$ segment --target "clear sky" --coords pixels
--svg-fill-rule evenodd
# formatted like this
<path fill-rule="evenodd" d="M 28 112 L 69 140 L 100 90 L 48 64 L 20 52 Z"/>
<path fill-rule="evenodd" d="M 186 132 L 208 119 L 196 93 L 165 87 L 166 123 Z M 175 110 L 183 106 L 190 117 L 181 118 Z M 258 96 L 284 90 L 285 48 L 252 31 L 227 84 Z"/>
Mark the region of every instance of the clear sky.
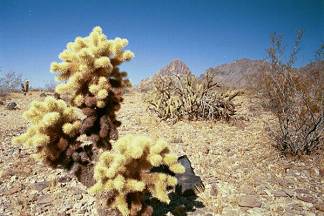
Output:
<path fill-rule="evenodd" d="M 50 63 L 58 60 L 57 56 L 65 47 L 66 43 L 73 40 L 77 36 L 85 36 L 97 25 L 101 26 L 108 38 L 123 37 L 129 40 L 129 47 L 137 56 L 130 62 L 123 65 L 122 69 L 127 71 L 132 82 L 136 83 L 152 74 L 173 59 L 178 58 L 184 61 L 195 74 L 200 74 L 210 67 L 229 62 L 236 59 L 243 58 L 261 59 L 265 57 L 265 50 L 269 45 L 269 36 L 271 32 L 283 33 L 287 42 L 291 44 L 294 39 L 296 30 L 304 28 L 304 38 L 297 66 L 303 65 L 313 59 L 314 52 L 324 40 L 324 0 L 233 0 L 114 0 L 54 0 L 0 0 L 0 67 L 2 71 L 13 71 L 23 74 L 24 78 L 31 80 L 33 86 L 41 86 L 55 77 L 49 70 Z"/>

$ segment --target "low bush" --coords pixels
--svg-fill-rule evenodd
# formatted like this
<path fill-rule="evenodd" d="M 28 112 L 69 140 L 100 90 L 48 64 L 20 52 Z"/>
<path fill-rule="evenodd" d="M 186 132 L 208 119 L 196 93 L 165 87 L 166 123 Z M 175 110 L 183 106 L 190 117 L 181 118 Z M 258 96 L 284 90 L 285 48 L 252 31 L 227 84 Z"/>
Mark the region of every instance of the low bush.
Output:
<path fill-rule="evenodd" d="M 310 74 L 306 72 L 302 73 L 293 67 L 302 37 L 302 32 L 298 32 L 294 47 L 287 61 L 282 61 L 284 55 L 284 51 L 281 36 L 277 34 L 273 34 L 271 38 L 271 46 L 267 51 L 271 66 L 262 75 L 259 84 L 259 91 L 266 100 L 266 105 L 275 115 L 279 123 L 278 128 L 271 128 L 271 134 L 276 142 L 276 146 L 285 154 L 290 154 L 294 155 L 307 154 L 311 153 L 312 151 L 321 147 L 323 143 L 322 139 L 324 126 L 324 102 L 323 95 L 324 93 L 323 76 L 320 71 Z"/>
<path fill-rule="evenodd" d="M 22 81 L 22 75 L 15 72 L 4 72 L 0 74 L 0 96 L 5 96 L 9 93 L 14 91 L 18 91 L 20 88 Z"/>
<path fill-rule="evenodd" d="M 218 120 L 222 119 L 228 121 L 235 115 L 235 106 L 232 100 L 238 95 L 238 92 L 231 93 L 219 91 L 219 86 L 208 73 L 200 80 L 193 75 L 189 74 L 160 76 L 156 77 L 154 84 L 155 86 L 154 90 L 150 92 L 146 99 L 148 104 L 148 109 L 157 115 L 159 118 L 173 122 L 183 119 L 194 120 Z"/>

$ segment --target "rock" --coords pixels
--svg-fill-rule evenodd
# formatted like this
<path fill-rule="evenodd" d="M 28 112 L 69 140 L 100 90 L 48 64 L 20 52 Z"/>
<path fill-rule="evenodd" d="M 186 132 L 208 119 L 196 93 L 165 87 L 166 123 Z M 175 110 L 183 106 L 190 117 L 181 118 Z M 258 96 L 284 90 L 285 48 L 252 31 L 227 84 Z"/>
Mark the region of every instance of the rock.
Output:
<path fill-rule="evenodd" d="M 274 197 L 288 197 L 288 195 L 285 191 L 281 190 L 277 190 L 279 191 L 275 191 L 271 192 Z"/>
<path fill-rule="evenodd" d="M 206 154 L 208 154 L 210 150 L 209 149 L 206 145 L 203 149 L 203 153 Z"/>
<path fill-rule="evenodd" d="M 0 105 L 4 105 L 5 104 L 4 101 L 0 100 Z"/>
<path fill-rule="evenodd" d="M 62 176 L 58 178 L 58 182 L 61 183 L 66 183 L 71 181 L 72 179 L 72 177 L 68 176 Z"/>
<path fill-rule="evenodd" d="M 315 203 L 316 201 L 316 199 L 310 195 L 306 194 L 297 194 L 296 198 L 305 202 L 310 203 Z"/>
<path fill-rule="evenodd" d="M 9 110 L 13 110 L 17 108 L 17 104 L 14 102 L 9 102 L 6 106 L 7 109 Z"/>
<path fill-rule="evenodd" d="M 40 196 L 38 198 L 37 204 L 42 205 L 44 205 L 51 204 L 53 200 L 51 196 L 47 194 Z"/>
<path fill-rule="evenodd" d="M 294 182 L 288 178 L 283 178 L 281 179 L 277 179 L 277 183 L 281 186 L 285 187 L 289 187 L 290 185 L 294 185 Z"/>
<path fill-rule="evenodd" d="M 249 185 L 243 184 L 239 189 L 240 192 L 247 195 L 251 195 L 255 194 L 255 191 L 253 187 Z"/>
<path fill-rule="evenodd" d="M 288 189 L 284 189 L 284 191 L 289 197 L 293 197 L 294 195 L 294 194 L 293 190 Z"/>
<path fill-rule="evenodd" d="M 261 207 L 261 202 L 259 201 L 260 199 L 259 197 L 252 195 L 244 195 L 246 196 L 241 196 L 239 199 L 238 205 L 241 207 L 248 207 L 250 208 L 259 207 L 257 208 Z"/>
<path fill-rule="evenodd" d="M 16 193 L 22 190 L 24 188 L 20 185 L 16 185 L 18 186 L 14 186 L 9 189 L 10 190 L 4 191 L 3 195 L 11 195 Z"/>
<path fill-rule="evenodd" d="M 301 188 L 302 189 L 295 189 L 295 193 L 300 194 L 309 194 L 309 191 L 305 189 Z"/>
<path fill-rule="evenodd" d="M 179 138 L 174 138 L 169 142 L 174 143 L 183 143 L 183 141 L 181 137 L 177 137 Z"/>
<path fill-rule="evenodd" d="M 324 212 L 324 202 L 320 202 L 320 203 L 315 204 L 315 208 L 319 211 L 320 211 Z"/>
<path fill-rule="evenodd" d="M 322 177 L 324 177 L 324 168 L 320 168 L 322 169 L 319 169 L 319 175 Z"/>
<path fill-rule="evenodd" d="M 75 195 L 76 200 L 81 200 L 83 198 L 82 194 L 79 194 Z"/>
<path fill-rule="evenodd" d="M 266 181 L 265 177 L 261 175 L 258 175 L 254 177 L 254 184 L 259 185 L 264 185 L 264 181 L 265 183 Z"/>
<path fill-rule="evenodd" d="M 40 97 L 46 97 L 48 95 L 44 92 L 43 91 L 40 95 Z"/>
<path fill-rule="evenodd" d="M 32 187 L 33 190 L 35 190 L 39 192 L 48 187 L 49 186 L 49 182 L 47 181 L 41 181 L 43 182 L 38 182 L 33 184 Z"/>
<path fill-rule="evenodd" d="M 216 184 L 212 184 L 211 186 L 210 195 L 216 197 L 218 193 L 218 189 Z"/>
<path fill-rule="evenodd" d="M 236 216 L 240 215 L 237 209 L 233 209 L 230 207 L 225 207 L 222 212 L 221 215 L 228 216 Z"/>

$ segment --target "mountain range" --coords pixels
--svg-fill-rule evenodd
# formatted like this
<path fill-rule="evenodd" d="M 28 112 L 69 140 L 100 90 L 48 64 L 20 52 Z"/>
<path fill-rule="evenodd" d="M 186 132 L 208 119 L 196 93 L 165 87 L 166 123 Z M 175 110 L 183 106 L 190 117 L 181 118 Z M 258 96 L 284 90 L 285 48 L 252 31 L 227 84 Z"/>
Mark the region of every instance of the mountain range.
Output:
<path fill-rule="evenodd" d="M 255 60 L 244 58 L 229 63 L 220 65 L 208 69 L 198 77 L 202 78 L 207 72 L 211 73 L 214 78 L 223 85 L 229 87 L 243 88 L 251 85 L 250 79 L 270 66 L 269 63 L 263 60 Z M 151 77 L 141 81 L 139 85 L 140 89 L 141 88 L 153 89 L 153 78 L 159 75 L 182 74 L 192 74 L 190 69 L 182 60 L 177 59 L 172 61 L 158 71 Z M 324 73 L 324 61 L 316 61 L 306 65 L 302 67 L 298 68 L 299 72 L 304 73 L 306 72 L 311 73 L 321 71 L 319 72 Z"/>

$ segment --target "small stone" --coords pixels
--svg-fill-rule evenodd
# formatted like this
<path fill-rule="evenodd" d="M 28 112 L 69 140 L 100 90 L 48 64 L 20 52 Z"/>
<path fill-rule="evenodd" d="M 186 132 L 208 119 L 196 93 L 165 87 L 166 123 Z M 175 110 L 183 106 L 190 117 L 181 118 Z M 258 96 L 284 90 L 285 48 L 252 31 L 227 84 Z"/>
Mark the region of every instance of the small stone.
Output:
<path fill-rule="evenodd" d="M 266 181 L 265 177 L 261 175 L 258 175 L 254 177 L 254 184 L 259 185 L 264 185 L 264 181 L 265 183 Z"/>
<path fill-rule="evenodd" d="M 289 197 L 293 197 L 294 195 L 294 191 L 289 189 L 284 189 L 284 191 Z"/>
<path fill-rule="evenodd" d="M 244 194 L 249 195 L 255 194 L 255 191 L 253 187 L 249 185 L 243 184 L 239 189 L 240 192 Z"/>
<path fill-rule="evenodd" d="M 181 137 L 177 137 L 179 138 L 175 138 L 171 140 L 171 143 L 183 143 L 183 141 Z"/>
<path fill-rule="evenodd" d="M 44 92 L 43 91 L 40 95 L 40 97 L 46 97 L 48 95 Z"/>
<path fill-rule="evenodd" d="M 315 204 L 315 208 L 319 211 L 320 211 L 324 212 L 324 202 L 319 203 Z"/>
<path fill-rule="evenodd" d="M 206 145 L 203 149 L 203 153 L 206 154 L 208 154 L 210 150 L 209 149 Z"/>
<path fill-rule="evenodd" d="M 18 176 L 14 175 L 12 177 L 11 175 L 10 182 L 16 182 L 14 181 L 18 180 Z"/>
<path fill-rule="evenodd" d="M 246 196 L 241 196 L 239 199 L 238 205 L 242 207 L 248 207 L 250 208 L 259 207 L 257 208 L 261 207 L 261 202 L 259 201 L 260 199 L 259 197 L 252 195 L 244 195 Z"/>
<path fill-rule="evenodd" d="M 217 185 L 216 184 L 212 184 L 214 185 L 211 185 L 210 195 L 216 197 L 218 193 Z"/>
<path fill-rule="evenodd" d="M 297 194 L 296 198 L 305 202 L 310 203 L 315 203 L 316 201 L 317 200 L 313 197 L 309 195 L 305 194 Z"/>
<path fill-rule="evenodd" d="M 278 191 L 273 191 L 272 194 L 274 197 L 288 197 L 287 193 L 284 191 L 280 190 Z"/>
<path fill-rule="evenodd" d="M 295 189 L 295 192 L 298 194 L 309 194 L 309 191 L 305 189 L 301 188 L 302 189 Z"/>
<path fill-rule="evenodd" d="M 41 182 L 37 182 L 32 185 L 32 189 L 37 191 L 39 192 L 48 187 L 49 186 L 49 182 L 47 181 L 43 181 Z"/>
<path fill-rule="evenodd" d="M 22 186 L 18 185 L 16 186 L 11 187 L 9 190 L 8 190 L 3 193 L 3 195 L 11 195 L 16 193 L 22 190 L 24 188 Z"/>
<path fill-rule="evenodd" d="M 53 200 L 51 196 L 47 194 L 40 196 L 38 198 L 37 204 L 42 205 L 44 205 L 51 204 L 51 203 Z"/>
<path fill-rule="evenodd" d="M 75 195 L 76 200 L 81 200 L 83 198 L 82 194 L 79 194 Z"/>
<path fill-rule="evenodd" d="M 238 216 L 239 214 L 238 210 L 237 209 L 233 209 L 230 207 L 225 207 L 223 210 L 221 215 L 228 216 Z"/>
<path fill-rule="evenodd" d="M 316 168 L 312 168 L 311 170 L 310 168 L 310 173 L 311 177 L 318 177 L 320 175 L 319 171 L 320 170 Z"/>
<path fill-rule="evenodd" d="M 14 102 L 9 102 L 6 106 L 7 109 L 9 110 L 13 110 L 17 108 L 17 104 Z"/>
<path fill-rule="evenodd" d="M 66 183 L 71 181 L 73 179 L 69 176 L 62 176 L 58 178 L 58 182 L 61 183 Z"/>
<path fill-rule="evenodd" d="M 324 168 L 320 168 L 322 169 L 319 169 L 319 175 L 322 177 L 324 177 Z"/>

